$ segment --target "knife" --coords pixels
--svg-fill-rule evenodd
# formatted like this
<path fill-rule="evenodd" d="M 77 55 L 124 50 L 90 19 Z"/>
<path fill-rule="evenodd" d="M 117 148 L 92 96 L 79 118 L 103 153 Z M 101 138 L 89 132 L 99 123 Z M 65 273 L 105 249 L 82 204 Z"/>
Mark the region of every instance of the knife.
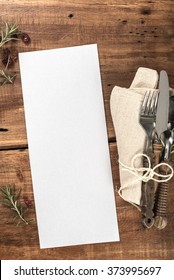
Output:
<path fill-rule="evenodd" d="M 154 150 L 155 160 L 154 165 L 158 165 L 161 159 L 161 155 L 163 151 L 163 146 L 160 139 L 162 133 L 166 131 L 167 131 L 168 123 L 168 119 L 170 119 L 169 112 L 169 85 L 168 76 L 166 72 L 167 71 L 162 70 L 160 73 L 159 86 L 159 91 L 157 107 L 155 128 L 157 139 L 154 140 L 153 148 Z M 158 182 L 154 182 L 155 188 L 155 193 L 158 187 Z M 166 151 L 167 143 L 165 143 L 165 153 L 166 155 Z M 156 170 L 157 174 L 159 172 L 159 168 L 157 168 Z M 166 136 L 165 139 L 166 141 Z"/>
<path fill-rule="evenodd" d="M 162 133 L 167 130 L 168 121 L 169 113 L 169 85 L 168 76 L 166 71 L 162 70 L 160 73 L 159 86 L 159 94 L 157 107 L 156 120 L 156 124 L 155 126 L 158 137 L 159 140 L 160 138 Z"/>
<path fill-rule="evenodd" d="M 159 96 L 158 100 L 156 118 L 156 122 L 155 127 L 158 138 L 158 140 L 160 140 L 161 134 L 164 133 L 165 139 L 165 149 L 164 162 L 169 159 L 166 158 L 167 153 L 169 158 L 168 149 L 168 138 L 169 140 L 168 134 L 171 134 L 170 129 L 168 126 L 169 112 L 169 85 L 168 76 L 166 71 L 162 70 L 160 73 L 159 88 Z M 159 229 L 165 228 L 167 224 L 166 211 L 168 182 L 164 182 L 166 183 L 160 183 L 157 191 L 157 195 L 155 203 L 155 226 Z M 160 173 L 165 175 L 170 171 L 166 167 L 165 165 L 164 167 L 160 169 Z"/>

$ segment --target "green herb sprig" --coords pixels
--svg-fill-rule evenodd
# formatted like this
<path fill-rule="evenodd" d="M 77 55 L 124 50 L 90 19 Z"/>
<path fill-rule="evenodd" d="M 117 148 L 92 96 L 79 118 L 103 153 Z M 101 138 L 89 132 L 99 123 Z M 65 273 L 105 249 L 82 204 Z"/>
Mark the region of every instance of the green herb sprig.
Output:
<path fill-rule="evenodd" d="M 12 48 L 4 48 L 3 46 L 10 41 L 15 41 L 20 40 L 26 44 L 29 44 L 31 41 L 30 36 L 26 33 L 21 32 L 16 24 L 17 23 L 9 24 L 5 21 L 1 27 L 0 25 L 0 51 L 2 52 L 1 57 L 2 64 L 5 66 L 5 69 L 3 70 L 0 69 L 0 86 L 2 86 L 6 84 L 13 84 L 16 76 L 16 74 L 12 73 L 8 73 L 7 75 L 6 71 L 8 68 L 9 67 L 13 66 L 15 61 L 17 60 L 17 56 Z"/>
<path fill-rule="evenodd" d="M 9 74 L 5 73 L 4 70 L 0 69 L 0 86 L 2 86 L 6 84 L 13 84 L 16 77 L 16 74 L 15 73 Z"/>
<path fill-rule="evenodd" d="M 21 40 L 17 37 L 22 33 L 18 30 L 18 26 L 15 23 L 10 26 L 7 22 L 4 22 L 4 29 L 1 30 L 0 35 L 0 48 L 6 43 L 12 40 Z"/>
<path fill-rule="evenodd" d="M 12 210 L 14 215 L 13 220 L 13 221 L 17 220 L 17 226 L 22 225 L 20 224 L 27 225 L 33 220 L 26 220 L 24 216 L 26 209 L 24 208 L 19 200 L 21 189 L 16 190 L 14 185 L 8 185 L 0 189 L 1 194 L 2 192 L 2 197 L 3 199 L 0 203 L 1 204 Z"/>

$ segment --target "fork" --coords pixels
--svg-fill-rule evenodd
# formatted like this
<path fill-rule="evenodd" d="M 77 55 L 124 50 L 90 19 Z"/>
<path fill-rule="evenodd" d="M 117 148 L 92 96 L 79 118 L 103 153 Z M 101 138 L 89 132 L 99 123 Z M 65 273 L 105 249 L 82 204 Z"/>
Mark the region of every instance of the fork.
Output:
<path fill-rule="evenodd" d="M 145 152 L 149 154 L 153 153 L 152 140 L 152 133 L 154 129 L 155 125 L 156 118 L 157 104 L 158 98 L 158 94 L 154 95 L 153 91 L 146 91 L 144 97 L 141 107 L 140 114 L 140 123 L 146 132 L 147 136 L 147 145 L 145 149 Z"/>
<path fill-rule="evenodd" d="M 145 145 L 144 154 L 145 154 L 149 157 L 151 165 L 153 164 L 153 147 L 152 145 L 153 133 L 155 126 L 156 114 L 157 108 L 158 94 L 154 94 L 153 91 L 146 91 L 144 97 L 141 107 L 140 112 L 140 123 L 146 132 L 147 138 L 146 147 Z M 154 182 L 153 180 L 149 180 L 148 182 L 143 182 L 142 185 L 142 208 L 144 217 L 143 218 L 143 223 L 147 228 L 151 228 L 153 226 L 154 222 L 154 214 L 153 210 L 154 206 L 154 197 L 155 193 Z M 143 166 L 145 167 L 149 166 L 146 158 L 144 158 L 143 162 Z"/>

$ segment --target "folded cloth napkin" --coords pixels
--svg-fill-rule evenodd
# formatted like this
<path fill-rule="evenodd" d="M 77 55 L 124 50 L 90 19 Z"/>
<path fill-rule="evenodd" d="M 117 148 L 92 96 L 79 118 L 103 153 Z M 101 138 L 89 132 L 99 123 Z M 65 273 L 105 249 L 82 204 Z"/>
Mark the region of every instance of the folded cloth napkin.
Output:
<path fill-rule="evenodd" d="M 116 86 L 113 89 L 111 94 L 110 103 L 111 113 L 114 127 L 117 141 L 117 145 L 119 157 L 119 169 L 121 188 L 120 194 L 122 198 L 131 203 L 137 205 L 141 205 L 141 187 L 142 181 L 133 174 L 129 173 L 122 165 L 131 166 L 131 162 L 134 156 L 138 154 L 142 154 L 144 150 L 146 138 L 146 134 L 143 128 L 139 123 L 139 115 L 140 109 L 144 95 L 147 90 L 153 90 L 157 87 L 158 79 L 158 75 L 157 71 L 151 69 L 140 67 L 137 72 L 133 81 L 130 88 L 123 88 Z M 136 167 L 139 168 L 143 167 L 142 157 L 138 157 L 136 160 Z"/>

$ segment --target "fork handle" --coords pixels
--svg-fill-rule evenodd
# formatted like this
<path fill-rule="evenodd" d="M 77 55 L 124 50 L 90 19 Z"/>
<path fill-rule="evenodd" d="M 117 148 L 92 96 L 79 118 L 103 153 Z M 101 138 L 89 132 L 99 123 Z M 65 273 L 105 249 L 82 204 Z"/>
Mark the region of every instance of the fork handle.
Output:
<path fill-rule="evenodd" d="M 142 221 L 144 226 L 149 229 L 153 226 L 154 222 L 154 214 L 153 210 L 154 206 L 154 181 L 152 180 L 147 181 L 149 182 L 142 182 L 142 211 L 143 217 Z M 152 151 L 146 151 L 148 157 L 149 157 L 151 163 L 152 165 L 153 159 L 153 153 L 150 152 Z M 148 167 L 148 163 L 147 158 L 144 157 L 143 164 L 144 167 Z"/>
<path fill-rule="evenodd" d="M 152 135 L 148 135 L 147 142 L 146 143 L 145 154 L 147 154 L 151 159 L 153 156 L 153 150 L 152 139 Z"/>
<path fill-rule="evenodd" d="M 154 222 L 154 214 L 153 210 L 154 206 L 154 183 L 151 179 L 150 181 L 142 183 L 142 210 L 143 218 L 142 220 L 143 224 L 146 228 L 150 228 L 153 226 Z"/>

